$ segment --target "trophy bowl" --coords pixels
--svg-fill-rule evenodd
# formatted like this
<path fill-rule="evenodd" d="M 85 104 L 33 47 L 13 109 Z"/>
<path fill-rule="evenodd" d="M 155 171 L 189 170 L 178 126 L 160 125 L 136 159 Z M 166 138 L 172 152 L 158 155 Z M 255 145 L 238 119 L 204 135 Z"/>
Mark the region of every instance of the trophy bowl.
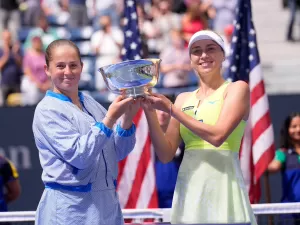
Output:
<path fill-rule="evenodd" d="M 147 95 L 153 86 L 154 87 L 156 85 L 159 77 L 159 70 L 161 59 L 151 58 L 153 59 L 145 59 L 131 60 L 125 61 L 115 64 L 108 65 L 100 68 L 98 70 L 101 74 L 105 82 L 108 89 L 112 92 L 119 95 L 123 94 L 127 97 L 132 97 L 136 98 L 138 97 Z"/>

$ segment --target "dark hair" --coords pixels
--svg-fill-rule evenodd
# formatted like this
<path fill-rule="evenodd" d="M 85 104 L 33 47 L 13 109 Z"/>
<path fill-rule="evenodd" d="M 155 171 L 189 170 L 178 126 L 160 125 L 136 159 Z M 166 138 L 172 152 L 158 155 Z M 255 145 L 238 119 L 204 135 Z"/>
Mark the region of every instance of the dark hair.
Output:
<path fill-rule="evenodd" d="M 55 49 L 57 47 L 64 46 L 62 45 L 67 45 L 75 49 L 76 52 L 79 58 L 81 63 L 82 63 L 80 54 L 80 50 L 79 49 L 75 43 L 69 40 L 65 39 L 59 39 L 50 43 L 46 49 L 45 56 L 46 65 L 49 66 L 49 62 L 52 60 L 52 55 L 53 49 Z"/>
<path fill-rule="evenodd" d="M 300 112 L 293 112 L 286 118 L 282 126 L 280 133 L 280 148 L 284 149 L 286 150 L 294 147 L 294 145 L 290 137 L 289 133 L 289 129 L 292 119 L 296 117 L 300 117 Z"/>

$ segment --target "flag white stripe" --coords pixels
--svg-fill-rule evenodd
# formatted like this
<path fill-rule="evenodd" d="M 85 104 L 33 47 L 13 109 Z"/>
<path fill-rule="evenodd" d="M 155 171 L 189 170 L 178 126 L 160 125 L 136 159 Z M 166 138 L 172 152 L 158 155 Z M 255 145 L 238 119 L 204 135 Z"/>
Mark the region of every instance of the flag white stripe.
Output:
<path fill-rule="evenodd" d="M 268 103 L 268 99 L 266 94 L 265 94 L 252 106 L 251 113 L 251 124 L 253 128 L 259 120 L 269 111 Z"/>
<path fill-rule="evenodd" d="M 270 125 L 257 139 L 253 145 L 253 159 L 254 165 L 257 163 L 266 150 L 270 148 L 270 147 L 274 142 L 274 138 L 273 127 L 270 123 Z"/>
<path fill-rule="evenodd" d="M 260 64 L 256 65 L 250 72 L 249 75 L 250 79 L 249 83 L 250 91 L 252 92 L 253 89 L 261 82 L 262 78 L 262 72 L 261 65 Z"/>
<path fill-rule="evenodd" d="M 151 199 L 153 192 L 155 189 L 156 182 L 155 181 L 154 165 L 153 161 L 149 160 L 149 164 L 148 162 L 146 173 L 140 190 L 140 194 L 138 199 L 136 208 L 148 208 L 148 205 Z"/>
<path fill-rule="evenodd" d="M 123 174 L 119 182 L 118 186 L 118 190 L 121 207 L 123 208 L 125 207 L 128 200 L 128 198 L 131 192 L 133 182 L 135 178 L 136 172 L 141 155 L 148 136 L 148 125 L 145 116 L 144 112 L 141 117 L 138 125 L 136 131 L 136 142 L 135 146 L 133 150 L 127 157 L 126 164 L 125 163 Z"/>

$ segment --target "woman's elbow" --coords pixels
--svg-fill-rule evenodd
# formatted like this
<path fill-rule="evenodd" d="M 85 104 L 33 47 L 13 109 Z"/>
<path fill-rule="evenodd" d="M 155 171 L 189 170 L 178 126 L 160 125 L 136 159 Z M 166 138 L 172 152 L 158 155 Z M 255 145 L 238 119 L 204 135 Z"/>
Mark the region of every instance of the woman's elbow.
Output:
<path fill-rule="evenodd" d="M 168 162 L 172 161 L 172 159 L 166 158 L 159 158 L 162 163 L 165 164 L 170 163 Z"/>
<path fill-rule="evenodd" d="M 170 162 L 171 160 L 172 162 L 173 157 L 169 155 L 158 155 L 158 159 L 164 164 L 166 164 Z"/>
<path fill-rule="evenodd" d="M 211 144 L 215 147 L 219 147 L 223 144 L 226 139 L 225 137 L 221 136 L 216 136 L 210 141 L 210 145 Z"/>
<path fill-rule="evenodd" d="M 281 162 L 277 161 L 278 160 L 273 160 L 268 166 L 267 170 L 269 171 L 267 172 L 273 172 L 273 173 L 277 172 L 281 170 Z"/>

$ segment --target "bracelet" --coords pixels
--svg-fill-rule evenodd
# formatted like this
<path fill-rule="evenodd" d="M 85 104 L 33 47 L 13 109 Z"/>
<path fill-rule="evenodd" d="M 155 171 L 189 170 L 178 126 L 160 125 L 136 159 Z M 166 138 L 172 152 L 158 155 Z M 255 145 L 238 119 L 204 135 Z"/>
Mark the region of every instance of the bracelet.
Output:
<path fill-rule="evenodd" d="M 173 105 L 171 101 L 170 104 L 170 110 L 169 115 L 172 116 L 172 105 Z"/>

